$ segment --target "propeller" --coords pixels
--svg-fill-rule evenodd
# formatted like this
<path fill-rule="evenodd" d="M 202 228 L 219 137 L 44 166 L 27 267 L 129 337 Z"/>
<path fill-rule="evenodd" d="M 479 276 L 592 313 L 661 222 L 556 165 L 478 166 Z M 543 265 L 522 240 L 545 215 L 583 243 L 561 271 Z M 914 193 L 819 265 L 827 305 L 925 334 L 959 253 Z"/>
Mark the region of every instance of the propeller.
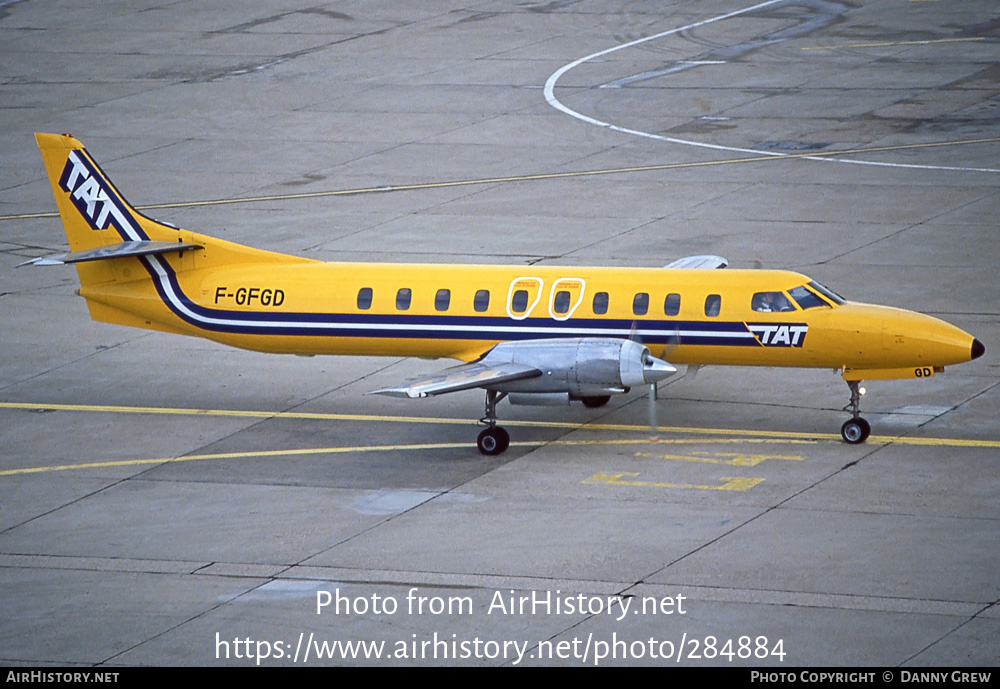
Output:
<path fill-rule="evenodd" d="M 667 344 L 664 355 L 664 360 L 648 355 L 644 364 L 644 378 L 649 385 L 649 392 L 647 396 L 647 411 L 649 427 L 649 437 L 651 444 L 659 441 L 658 432 L 659 425 L 656 403 L 658 399 L 658 382 L 675 373 L 677 369 L 666 360 L 670 354 L 680 343 L 680 335 L 679 330 L 675 330 L 675 334 L 671 342 Z M 633 321 L 630 332 L 629 339 L 642 344 L 642 340 L 637 331 L 638 321 Z"/>

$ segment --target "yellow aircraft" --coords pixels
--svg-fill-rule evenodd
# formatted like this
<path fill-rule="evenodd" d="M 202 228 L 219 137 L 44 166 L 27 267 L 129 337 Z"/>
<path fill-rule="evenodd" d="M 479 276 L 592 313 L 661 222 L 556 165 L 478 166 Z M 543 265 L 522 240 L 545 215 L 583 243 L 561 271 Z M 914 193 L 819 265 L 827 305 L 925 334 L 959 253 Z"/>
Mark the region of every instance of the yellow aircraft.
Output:
<path fill-rule="evenodd" d="M 713 256 L 687 257 L 662 268 L 631 268 L 331 263 L 254 249 L 166 225 L 139 214 L 123 197 L 80 142 L 68 135 L 36 135 L 72 252 L 34 259 L 29 264 L 74 264 L 93 320 L 201 337 L 244 349 L 275 353 L 403 356 L 457 359 L 462 364 L 375 393 L 415 399 L 479 387 L 487 392 L 478 447 L 487 456 L 505 451 L 510 435 L 497 424 L 496 404 L 506 397 L 514 404 L 567 404 L 573 399 L 595 408 L 635 386 L 652 385 L 676 372 L 673 364 L 801 367 L 838 369 L 850 387 L 849 418 L 840 430 L 846 443 L 861 443 L 870 435 L 870 425 L 859 412 L 862 379 L 929 378 L 946 366 L 981 357 L 985 346 L 962 330 L 933 317 L 894 308 L 850 302 L 816 282 L 792 271 L 724 270 L 726 260 Z"/>

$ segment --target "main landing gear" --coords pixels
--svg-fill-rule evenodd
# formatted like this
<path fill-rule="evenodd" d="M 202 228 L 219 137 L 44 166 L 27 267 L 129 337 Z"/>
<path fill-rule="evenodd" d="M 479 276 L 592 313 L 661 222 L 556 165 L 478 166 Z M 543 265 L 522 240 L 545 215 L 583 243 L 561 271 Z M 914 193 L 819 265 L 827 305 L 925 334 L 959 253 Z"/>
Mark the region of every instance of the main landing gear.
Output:
<path fill-rule="evenodd" d="M 510 441 L 509 433 L 501 427 L 496 425 L 496 404 L 506 397 L 506 393 L 502 393 L 492 390 L 486 390 L 485 415 L 479 422 L 487 424 L 487 428 L 480 433 L 477 439 L 477 445 L 479 450 L 483 455 L 492 456 L 501 454 L 509 447 Z"/>
<path fill-rule="evenodd" d="M 851 391 L 851 396 L 850 403 L 844 407 L 844 411 L 850 411 L 853 417 L 847 421 L 842 425 L 841 434 L 844 441 L 850 444 L 858 444 L 862 443 L 870 436 L 871 428 L 869 422 L 860 416 L 859 410 L 861 391 L 859 387 L 860 381 L 847 381 Z"/>
<path fill-rule="evenodd" d="M 496 405 L 505 398 L 508 394 L 492 390 L 486 390 L 485 415 L 479 421 L 488 427 L 481 431 L 477 439 L 477 446 L 482 455 L 493 456 L 501 454 L 510 446 L 510 435 L 505 429 L 497 425 Z M 847 381 L 851 394 L 850 403 L 843 409 L 852 413 L 852 418 L 847 420 L 841 427 L 841 434 L 844 441 L 850 444 L 860 444 L 867 440 L 871 432 L 871 427 L 868 421 L 860 416 L 860 398 L 863 393 L 860 387 L 860 381 Z M 603 397 L 584 399 L 592 402 L 586 406 L 599 406 L 606 401 Z"/>

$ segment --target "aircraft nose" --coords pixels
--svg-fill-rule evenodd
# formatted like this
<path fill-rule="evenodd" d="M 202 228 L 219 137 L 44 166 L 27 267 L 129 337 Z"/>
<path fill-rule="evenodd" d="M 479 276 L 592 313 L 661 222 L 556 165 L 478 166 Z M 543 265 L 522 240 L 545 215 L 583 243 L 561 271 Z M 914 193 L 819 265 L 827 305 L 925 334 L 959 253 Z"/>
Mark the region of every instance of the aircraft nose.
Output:
<path fill-rule="evenodd" d="M 646 383 L 654 383 L 664 379 L 675 373 L 677 369 L 667 362 L 650 355 L 646 357 L 643 363 L 643 378 Z"/>
<path fill-rule="evenodd" d="M 977 359 L 983 355 L 985 351 L 985 347 L 982 342 L 975 338 L 974 337 L 971 347 L 971 359 Z"/>

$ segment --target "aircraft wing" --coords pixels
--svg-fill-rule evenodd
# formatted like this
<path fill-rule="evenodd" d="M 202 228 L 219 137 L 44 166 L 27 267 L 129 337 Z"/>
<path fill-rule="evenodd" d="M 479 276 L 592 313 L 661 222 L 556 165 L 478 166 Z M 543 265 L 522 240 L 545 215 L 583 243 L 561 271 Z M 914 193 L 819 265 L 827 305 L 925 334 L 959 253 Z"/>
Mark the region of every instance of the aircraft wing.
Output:
<path fill-rule="evenodd" d="M 676 269 L 719 269 L 727 267 L 728 262 L 725 258 L 714 255 L 698 255 L 680 258 L 665 266 L 665 268 Z"/>
<path fill-rule="evenodd" d="M 446 369 L 438 373 L 412 379 L 398 387 L 378 389 L 369 393 L 408 398 L 420 398 L 468 389 L 481 388 L 502 383 L 541 376 L 542 372 L 538 369 L 527 365 L 510 362 L 488 362 L 480 361 L 460 365 Z"/>

